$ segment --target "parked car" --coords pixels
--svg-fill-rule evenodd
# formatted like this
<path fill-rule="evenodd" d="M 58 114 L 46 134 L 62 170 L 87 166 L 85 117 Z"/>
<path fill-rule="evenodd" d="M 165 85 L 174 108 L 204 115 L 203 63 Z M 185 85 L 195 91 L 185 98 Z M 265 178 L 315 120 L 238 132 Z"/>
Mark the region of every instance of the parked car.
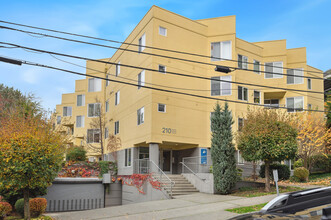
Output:
<path fill-rule="evenodd" d="M 320 219 L 324 220 L 329 219 L 331 220 L 331 187 L 325 187 L 321 188 L 317 188 L 304 190 L 285 194 L 279 196 L 275 198 L 263 207 L 260 211 L 246 214 L 231 218 L 233 220 L 251 220 L 274 219 Z"/>

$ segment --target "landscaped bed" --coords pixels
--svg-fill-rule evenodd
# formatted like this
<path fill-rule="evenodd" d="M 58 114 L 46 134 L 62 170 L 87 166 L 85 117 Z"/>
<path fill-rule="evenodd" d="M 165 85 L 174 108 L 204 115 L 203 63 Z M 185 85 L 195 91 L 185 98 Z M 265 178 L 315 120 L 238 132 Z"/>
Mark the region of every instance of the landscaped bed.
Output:
<path fill-rule="evenodd" d="M 270 192 L 265 192 L 265 188 L 263 187 L 242 187 L 230 194 L 233 196 L 248 197 L 255 197 L 273 194 L 276 194 L 277 192 L 275 187 L 271 187 L 271 188 Z M 283 186 L 279 187 L 279 193 L 291 192 L 295 191 L 302 190 L 302 188 L 298 187 L 289 186 L 283 187 L 285 186 Z"/>

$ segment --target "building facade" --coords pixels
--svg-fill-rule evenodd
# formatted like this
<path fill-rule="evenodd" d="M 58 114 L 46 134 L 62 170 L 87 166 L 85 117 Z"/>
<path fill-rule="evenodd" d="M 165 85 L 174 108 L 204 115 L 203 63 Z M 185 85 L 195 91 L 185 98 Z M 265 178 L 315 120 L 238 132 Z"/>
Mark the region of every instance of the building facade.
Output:
<path fill-rule="evenodd" d="M 100 108 L 105 117 L 105 133 L 114 135 L 121 140 L 121 146 L 117 154 L 119 174 L 133 174 L 136 160 L 148 158 L 165 172 L 172 173 L 180 173 L 182 168 L 180 163 L 184 158 L 204 156 L 211 144 L 210 116 L 217 101 L 208 99 L 148 89 L 143 86 L 152 87 L 216 98 L 265 105 L 286 107 L 293 112 L 302 109 L 323 109 L 323 94 L 283 90 L 281 88 L 323 92 L 323 80 L 319 80 L 292 76 L 319 77 L 319 73 L 310 73 L 305 71 L 323 72 L 307 64 L 306 48 L 286 49 L 286 40 L 280 40 L 251 43 L 236 37 L 236 16 L 230 16 L 199 20 L 192 20 L 161 8 L 153 6 L 134 29 L 121 46 L 122 50 L 117 50 L 111 58 L 101 59 L 115 64 L 88 61 L 86 65 L 86 74 L 140 85 L 138 86 L 127 85 L 91 77 L 76 81 L 74 93 L 62 95 L 62 103 L 56 106 L 58 124 L 64 125 L 72 135 L 72 145 L 85 146 L 86 142 L 91 145 L 100 146 L 100 130 L 89 126 L 93 119 L 97 116 Z M 233 132 L 238 131 L 242 125 L 249 105 L 229 102 L 234 121 Z M 237 69 L 227 74 L 215 71 L 216 65 L 229 66 Z M 160 48 L 204 55 L 202 57 L 149 48 L 149 47 Z M 171 73 L 179 73 L 194 76 L 207 77 L 209 80 L 180 76 Z M 101 154 L 89 151 L 89 157 L 99 158 Z M 104 147 L 106 161 L 111 158 L 109 150 Z M 255 86 L 245 84 L 254 84 L 275 87 L 275 89 Z M 108 135 L 102 135 L 102 139 L 107 142 Z M 136 66 L 141 68 L 130 68 L 124 65 Z M 238 151 L 238 163 L 242 160 Z M 158 54 L 162 56 L 154 56 L 146 53 Z M 200 158 L 197 163 L 205 163 Z M 209 62 L 211 65 L 200 64 Z M 182 59 L 194 61 L 188 62 Z M 221 106 L 225 102 L 220 101 Z"/>

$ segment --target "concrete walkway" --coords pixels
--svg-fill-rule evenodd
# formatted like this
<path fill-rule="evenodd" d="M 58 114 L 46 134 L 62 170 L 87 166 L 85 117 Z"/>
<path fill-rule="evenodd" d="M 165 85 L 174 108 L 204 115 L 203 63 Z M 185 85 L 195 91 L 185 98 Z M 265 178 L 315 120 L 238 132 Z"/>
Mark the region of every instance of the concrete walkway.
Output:
<path fill-rule="evenodd" d="M 201 193 L 194 194 L 179 196 L 171 200 L 162 200 L 112 207 L 83 211 L 60 213 L 54 213 L 46 214 L 56 219 L 67 220 L 72 219 L 76 220 L 81 219 L 127 219 L 131 220 L 162 219 L 200 219 L 227 219 L 237 215 L 237 214 L 225 211 L 225 209 L 258 204 L 267 202 L 274 198 L 277 195 L 270 195 L 259 197 L 249 198 L 221 195 L 213 195 Z"/>

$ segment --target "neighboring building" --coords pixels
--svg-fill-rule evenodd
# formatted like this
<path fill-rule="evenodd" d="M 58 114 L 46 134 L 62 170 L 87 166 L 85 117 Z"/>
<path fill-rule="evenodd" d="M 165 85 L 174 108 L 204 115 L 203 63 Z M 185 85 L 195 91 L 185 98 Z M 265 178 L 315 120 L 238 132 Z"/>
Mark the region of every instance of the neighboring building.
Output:
<path fill-rule="evenodd" d="M 301 108 L 310 108 L 323 110 L 323 94 L 303 92 L 293 92 L 280 89 L 270 89 L 185 77 L 167 74 L 168 71 L 233 81 L 279 87 L 323 92 L 323 80 L 319 80 L 266 73 L 260 71 L 310 76 L 319 76 L 319 74 L 307 73 L 303 71 L 321 71 L 307 64 L 306 48 L 286 49 L 286 40 L 280 40 L 250 43 L 236 37 L 236 16 L 231 16 L 197 20 L 192 20 L 155 6 L 154 5 L 125 40 L 126 43 L 139 44 L 139 46 L 121 44 L 122 48 L 211 63 L 216 64 L 212 66 L 120 50 L 111 57 L 103 60 L 118 63 L 118 66 L 87 61 L 86 73 L 101 77 L 146 85 L 162 88 L 160 85 L 171 87 L 166 89 L 232 100 L 237 100 L 274 106 L 285 106 L 295 111 Z M 99 79 L 87 77 L 86 79 L 76 81 L 75 92 L 70 94 L 63 94 L 61 104 L 56 107 L 58 122 L 66 125 L 73 136 L 72 145 L 85 145 L 85 137 L 96 146 L 100 140 L 98 130 L 89 128 L 89 124 L 99 108 L 105 113 L 107 120 L 106 131 L 121 139 L 122 146 L 117 155 L 118 159 L 119 175 L 133 174 L 134 164 L 137 159 L 150 158 L 164 171 L 170 173 L 180 173 L 182 168 L 180 163 L 184 157 L 197 157 L 210 148 L 211 143 L 210 116 L 213 111 L 216 101 L 136 87 L 122 84 L 103 81 Z M 243 123 L 248 105 L 229 102 L 234 121 L 233 131 L 237 131 Z M 199 57 L 146 48 L 145 46 L 150 46 L 236 60 L 239 62 Z M 239 69 L 228 74 L 221 73 L 214 70 L 216 65 L 239 67 Z M 124 67 L 119 64 L 126 64 L 146 68 L 159 69 L 159 73 Z M 88 156 L 97 158 L 101 155 L 90 152 Z M 106 154 L 105 159 L 110 159 L 109 152 L 105 149 Z M 243 162 L 238 151 L 238 163 Z M 244 69 L 255 69 L 254 73 Z M 294 68 L 289 70 L 275 67 Z"/>

